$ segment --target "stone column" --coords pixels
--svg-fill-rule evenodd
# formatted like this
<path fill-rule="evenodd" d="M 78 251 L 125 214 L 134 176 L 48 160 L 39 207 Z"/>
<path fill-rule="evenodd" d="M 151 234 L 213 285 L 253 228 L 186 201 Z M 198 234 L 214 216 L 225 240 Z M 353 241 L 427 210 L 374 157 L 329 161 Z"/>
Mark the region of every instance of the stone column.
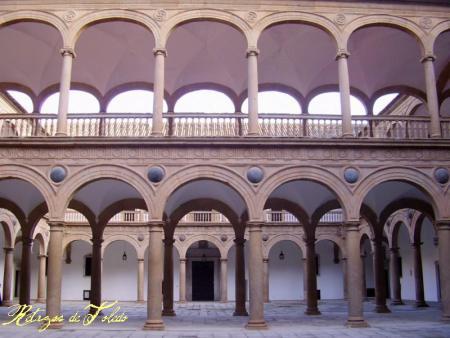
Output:
<path fill-rule="evenodd" d="M 259 50 L 256 49 L 256 48 L 247 50 L 248 70 L 248 135 L 259 135 L 258 108 L 258 64 L 257 66 Z"/>
<path fill-rule="evenodd" d="M 263 261 L 263 267 L 264 285 L 264 302 L 268 303 L 269 301 L 270 303 L 269 294 L 269 260 L 268 258 L 264 258 Z"/>
<path fill-rule="evenodd" d="M 367 327 L 368 325 L 364 319 L 363 314 L 363 295 L 362 291 L 363 267 L 360 248 L 360 239 L 361 237 L 358 224 L 354 223 L 350 223 L 346 225 L 346 234 L 347 264 L 347 279 L 350 287 L 348 291 L 348 315 L 347 326 L 352 327 Z"/>
<path fill-rule="evenodd" d="M 437 228 L 438 242 L 439 266 L 440 274 L 441 301 L 442 315 L 442 319 L 446 321 L 450 321 L 450 259 L 449 261 L 450 253 L 450 221 L 449 221 L 436 224 Z"/>
<path fill-rule="evenodd" d="M 37 303 L 45 303 L 45 298 L 46 277 L 45 273 L 46 265 L 46 260 L 47 256 L 45 255 L 40 255 L 38 256 L 39 260 L 39 268 L 38 277 L 37 298 Z"/>
<path fill-rule="evenodd" d="M 347 281 L 348 276 L 346 272 L 347 268 L 347 258 L 342 258 L 342 262 L 343 276 L 343 296 L 344 300 L 348 300 L 348 279 Z"/>
<path fill-rule="evenodd" d="M 103 239 L 95 237 L 91 239 L 92 243 L 92 254 L 91 277 L 91 286 L 90 301 L 92 305 L 100 306 L 102 302 L 101 291 L 102 260 L 101 254 L 102 250 L 102 245 Z M 91 313 L 95 313 L 96 311 L 93 307 L 90 310 Z"/>
<path fill-rule="evenodd" d="M 152 128 L 152 135 L 157 136 L 161 136 L 163 133 L 163 120 L 162 116 L 163 112 L 164 92 L 164 85 L 165 77 L 164 73 L 165 69 L 165 58 L 167 54 L 166 50 L 162 48 L 155 48 L 153 52 L 155 57 L 154 72 L 154 85 L 153 89 L 154 97 L 153 105 Z"/>
<path fill-rule="evenodd" d="M 248 314 L 246 308 L 246 296 L 245 273 L 245 266 L 244 247 L 245 239 L 238 238 L 234 240 L 236 252 L 235 253 L 235 307 L 234 316 L 247 316 Z"/>
<path fill-rule="evenodd" d="M 62 244 L 63 240 L 64 224 L 61 220 L 56 222 L 48 222 L 50 229 L 50 238 L 48 248 L 48 260 L 47 283 L 47 297 L 46 304 L 47 316 L 53 317 L 61 315 L 61 294 L 62 272 L 63 248 Z M 49 328 L 57 329 L 62 327 L 64 323 L 51 323 Z"/>
<path fill-rule="evenodd" d="M 4 248 L 5 256 L 4 268 L 3 285 L 3 293 L 2 306 L 12 306 L 12 282 L 14 266 L 13 260 L 14 252 L 14 248 Z"/>
<path fill-rule="evenodd" d="M 416 294 L 416 298 L 415 307 L 428 307 L 428 304 L 425 302 L 424 291 L 423 272 L 422 265 L 421 248 L 422 242 L 416 242 L 412 243 L 413 253 L 414 265 L 415 289 Z"/>
<path fill-rule="evenodd" d="M 175 241 L 172 237 L 171 239 L 167 238 L 169 239 L 164 239 L 164 269 L 163 292 L 163 307 L 162 316 L 175 316 L 175 312 L 173 308 L 173 245 Z"/>
<path fill-rule="evenodd" d="M 139 303 L 143 303 L 145 302 L 144 297 L 144 270 L 145 272 L 144 261 L 146 261 L 142 258 L 138 258 L 137 261 L 138 265 L 137 290 L 137 302 Z"/>
<path fill-rule="evenodd" d="M 148 285 L 147 308 L 147 320 L 144 326 L 144 329 L 151 330 L 160 330 L 164 329 L 164 324 L 162 320 L 162 291 L 163 269 L 163 248 L 162 244 L 163 230 L 163 222 L 156 221 L 149 223 L 150 230 L 148 256 Z"/>
<path fill-rule="evenodd" d="M 384 250 L 381 239 L 374 239 L 374 247 L 373 264 L 374 268 L 375 290 L 375 298 L 376 303 L 375 312 L 380 313 L 390 313 L 390 311 L 386 304 L 386 290 L 385 281 L 384 258 Z"/>
<path fill-rule="evenodd" d="M 19 303 L 23 305 L 24 304 L 30 304 L 30 293 L 31 271 L 31 259 L 33 239 L 27 237 L 23 237 L 22 240 L 21 268 L 20 273 L 20 288 Z"/>
<path fill-rule="evenodd" d="M 432 138 L 441 138 L 441 131 L 439 111 L 439 104 L 436 86 L 436 82 L 434 65 L 435 55 L 426 55 L 422 60 L 424 68 L 426 85 L 427 103 L 429 113 L 431 122 L 430 129 Z"/>
<path fill-rule="evenodd" d="M 307 264 L 306 258 L 305 258 L 302 258 L 303 268 L 303 284 L 304 298 L 305 303 L 307 299 Z M 306 253 L 305 252 L 305 257 L 306 257 Z"/>
<path fill-rule="evenodd" d="M 264 319 L 264 307 L 263 288 L 264 284 L 263 277 L 263 266 L 262 243 L 262 229 L 260 223 L 248 223 L 249 231 L 249 284 L 250 296 L 249 300 L 250 314 L 250 318 L 245 328 L 252 329 L 266 329 L 267 325 Z"/>
<path fill-rule="evenodd" d="M 399 258 L 399 247 L 391 247 L 390 250 L 390 273 L 391 295 L 391 305 L 403 305 L 401 297 L 400 269 L 399 262 L 398 264 Z"/>
<path fill-rule="evenodd" d="M 186 265 L 187 259 L 185 258 L 180 258 L 180 262 L 179 281 L 179 294 L 180 292 L 179 299 L 180 303 L 185 303 L 186 301 Z"/>
<path fill-rule="evenodd" d="M 304 239 L 306 246 L 306 260 L 305 264 L 306 270 L 306 293 L 307 291 L 306 300 L 307 306 L 304 314 L 311 315 L 321 315 L 320 311 L 318 310 L 317 299 L 317 289 L 316 266 L 315 239 L 314 238 L 306 238 Z"/>
<path fill-rule="evenodd" d="M 336 59 L 338 63 L 339 85 L 341 106 L 342 122 L 342 137 L 352 137 L 353 135 L 351 115 L 350 96 L 350 86 L 348 66 L 348 61 L 349 53 L 344 50 L 339 50 L 337 54 Z"/>
<path fill-rule="evenodd" d="M 57 126 L 57 130 L 56 135 L 61 136 L 67 136 L 67 118 L 69 106 L 69 96 L 71 80 L 72 67 L 72 63 L 75 56 L 73 49 L 69 48 L 65 48 L 61 50 L 61 54 L 63 58 L 61 75 L 60 84 L 58 111 Z"/>
<path fill-rule="evenodd" d="M 225 258 L 221 258 L 220 260 L 221 264 L 220 269 L 220 293 L 221 291 L 220 298 L 221 302 L 226 302 L 228 301 L 227 296 L 227 284 L 228 280 L 227 265 L 227 259 Z"/>
<path fill-rule="evenodd" d="M 361 257 L 362 271 L 362 290 L 361 288 L 363 300 L 364 301 L 368 299 L 367 295 L 366 276 L 366 261 L 365 263 L 366 254 L 364 253 L 362 253 L 360 257 Z"/>

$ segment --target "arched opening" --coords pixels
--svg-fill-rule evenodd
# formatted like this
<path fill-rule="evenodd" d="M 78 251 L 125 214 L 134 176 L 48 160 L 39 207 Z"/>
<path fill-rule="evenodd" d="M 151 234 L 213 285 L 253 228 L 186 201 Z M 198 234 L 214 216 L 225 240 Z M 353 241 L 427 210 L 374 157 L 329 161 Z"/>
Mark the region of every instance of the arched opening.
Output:
<path fill-rule="evenodd" d="M 70 90 L 69 95 L 69 105 L 68 112 L 69 114 L 90 113 L 98 113 L 100 110 L 100 105 L 98 99 L 92 94 L 84 91 L 78 90 Z M 45 99 L 42 103 L 40 113 L 45 114 L 58 114 L 59 92 L 56 93 L 54 93 Z"/>
<path fill-rule="evenodd" d="M 32 100 L 31 97 L 27 94 L 21 91 L 15 90 L 7 90 L 7 93 L 19 104 L 21 108 L 23 108 L 26 112 L 31 113 L 34 111 L 34 105 Z"/>
<path fill-rule="evenodd" d="M 148 90 L 137 89 L 133 89 L 119 93 L 110 100 L 106 108 L 106 112 L 113 113 L 152 113 L 154 96 L 153 92 Z M 163 112 L 168 112 L 168 107 L 166 102 L 164 99 L 163 104 Z"/>
<path fill-rule="evenodd" d="M 314 115 L 341 115 L 340 92 L 325 92 L 327 93 L 322 93 L 312 98 L 308 106 L 308 113 Z M 365 106 L 362 101 L 353 95 L 351 95 L 350 98 L 351 111 L 352 115 L 360 116 L 367 115 L 367 111 Z"/>
<path fill-rule="evenodd" d="M 362 289 L 363 291 L 363 299 L 367 300 L 375 297 L 375 285 L 374 281 L 375 279 L 374 275 L 373 252 L 369 237 L 367 235 L 363 235 L 361 239 L 361 257 L 363 264 L 363 277 L 362 281 L 363 285 Z"/>
<path fill-rule="evenodd" d="M 189 92 L 180 97 L 175 103 L 174 112 L 187 113 L 234 113 L 235 109 L 232 100 L 224 93 L 214 90 L 203 89 Z"/>
<path fill-rule="evenodd" d="M 320 295 L 319 299 L 343 299 L 345 294 L 344 277 L 343 255 L 338 245 L 334 242 L 330 240 L 321 240 L 316 243 L 316 264 L 317 284 L 318 296 Z"/>
<path fill-rule="evenodd" d="M 374 103 L 372 109 L 373 115 L 378 115 L 384 111 L 388 106 L 392 104 L 394 100 L 398 97 L 399 93 L 388 93 L 390 94 L 385 94 L 377 98 Z"/>
<path fill-rule="evenodd" d="M 301 114 L 302 110 L 300 105 L 298 101 L 292 96 L 286 93 L 279 91 L 271 90 L 266 91 L 260 91 L 258 94 L 258 109 L 260 114 Z M 241 104 L 241 112 L 248 114 L 248 98 Z"/>
<path fill-rule="evenodd" d="M 63 300 L 80 301 L 90 301 L 92 267 L 92 244 L 85 240 L 75 240 L 68 243 L 64 249 L 64 259 L 62 265 L 62 282 L 61 297 Z"/>

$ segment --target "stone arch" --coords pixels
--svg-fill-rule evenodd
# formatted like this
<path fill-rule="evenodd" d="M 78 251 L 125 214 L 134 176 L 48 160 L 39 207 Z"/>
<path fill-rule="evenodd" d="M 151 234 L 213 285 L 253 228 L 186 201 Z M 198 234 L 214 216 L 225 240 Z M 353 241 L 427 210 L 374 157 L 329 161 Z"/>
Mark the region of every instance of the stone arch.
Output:
<path fill-rule="evenodd" d="M 49 213 L 51 216 L 55 213 L 57 201 L 55 197 L 55 190 L 43 173 L 31 167 L 23 165 L 0 165 L 0 179 L 20 179 L 29 183 L 33 186 L 40 192 L 43 197 Z"/>
<path fill-rule="evenodd" d="M 202 179 L 217 181 L 226 185 L 233 189 L 244 201 L 249 215 L 249 219 L 251 219 L 257 215 L 254 203 L 254 194 L 249 184 L 244 178 L 243 176 L 234 171 L 224 167 L 216 165 L 190 165 L 169 176 L 167 180 L 165 180 L 157 190 L 158 200 L 156 201 L 154 210 L 157 211 L 153 215 L 158 219 L 162 219 L 165 206 L 169 198 L 177 189 L 190 182 Z"/>
<path fill-rule="evenodd" d="M 42 233 L 40 232 L 36 234 L 35 235 L 34 239 L 39 243 L 39 254 L 42 255 L 46 255 L 47 251 L 47 244 Z"/>
<path fill-rule="evenodd" d="M 292 242 L 298 247 L 301 252 L 303 257 L 305 257 L 306 251 L 306 246 L 302 238 L 299 236 L 294 235 L 290 234 L 280 234 L 272 237 L 263 245 L 263 258 L 268 259 L 271 249 L 278 243 L 282 241 L 288 241 Z"/>
<path fill-rule="evenodd" d="M 423 222 L 427 216 L 421 212 L 415 211 L 412 216 L 412 218 L 410 224 L 410 233 L 411 243 L 418 242 L 420 242 L 421 237 L 421 233 L 423 225 Z M 435 234 L 435 237 L 437 237 L 437 232 L 436 225 L 432 222 L 433 229 Z"/>
<path fill-rule="evenodd" d="M 88 243 L 91 247 L 92 245 L 91 238 L 92 236 L 88 233 L 79 233 L 75 234 L 65 235 L 63 241 L 63 250 L 65 250 L 69 244 L 75 241 L 82 241 Z"/>
<path fill-rule="evenodd" d="M 144 257 L 145 247 L 143 247 L 139 244 L 138 240 L 131 235 L 121 234 L 113 234 L 113 235 L 106 237 L 102 245 L 101 257 L 104 257 L 104 253 L 109 245 L 113 243 L 113 242 L 122 241 L 129 243 L 134 249 L 136 253 L 138 259 L 143 259 Z"/>
<path fill-rule="evenodd" d="M 345 243 L 341 236 L 333 235 L 325 233 L 321 234 L 320 231 L 316 231 L 316 240 L 315 244 L 317 245 L 320 241 L 329 241 L 336 245 L 339 249 L 342 255 L 342 257 L 347 257 L 346 252 Z"/>
<path fill-rule="evenodd" d="M 385 233 L 387 234 L 388 243 L 390 248 L 396 247 L 397 246 L 398 236 L 399 229 L 402 223 L 408 228 L 408 234 L 409 232 L 409 228 L 408 226 L 410 222 L 404 214 L 405 213 L 396 213 L 392 219 L 390 221 L 389 232 Z M 386 230 L 386 225 L 385 228 Z"/>
<path fill-rule="evenodd" d="M 4 212 L 0 212 L 0 223 L 3 230 L 5 241 L 5 247 L 11 248 L 14 247 L 14 239 L 16 234 L 15 233 L 13 222 L 14 220 L 9 215 Z"/>
<path fill-rule="evenodd" d="M 436 41 L 441 34 L 445 32 L 450 30 L 450 20 L 449 20 L 441 22 L 437 25 L 431 30 L 429 34 L 431 38 L 429 39 L 431 40 L 429 44 L 431 49 L 430 50 L 432 53 L 434 50 L 434 46 Z"/>
<path fill-rule="evenodd" d="M 307 180 L 316 182 L 323 185 L 336 195 L 343 212 L 345 221 L 351 213 L 353 206 L 351 203 L 346 203 L 351 198 L 349 189 L 336 174 L 330 172 L 318 166 L 296 166 L 282 169 L 272 174 L 262 185 L 259 190 L 258 209 L 261 215 L 264 208 L 264 206 L 271 193 L 280 186 L 291 181 L 302 180 Z"/>
<path fill-rule="evenodd" d="M 344 32 L 343 39 L 343 47 L 348 51 L 348 43 L 353 33 L 362 28 L 370 26 L 384 26 L 396 28 L 406 32 L 416 39 L 421 52 L 424 54 L 427 49 L 426 46 L 427 44 L 424 38 L 425 34 L 421 28 L 417 24 L 410 20 L 390 15 L 383 14 L 379 15 L 370 15 L 361 17 L 354 20 L 347 25 Z"/>
<path fill-rule="evenodd" d="M 56 29 L 59 33 L 61 37 L 64 46 L 70 46 L 70 42 L 69 33 L 66 24 L 57 16 L 53 14 L 48 12 L 38 11 L 15 11 L 0 15 L 0 26 L 11 23 L 25 21 L 30 21 L 39 22 L 50 25 Z"/>
<path fill-rule="evenodd" d="M 194 21 L 205 21 L 220 22 L 231 26 L 241 33 L 249 46 L 250 38 L 250 27 L 242 18 L 230 12 L 211 9 L 200 9 L 192 11 L 185 11 L 177 14 L 168 20 L 163 26 L 161 30 L 161 40 L 160 38 L 161 45 L 157 45 L 157 47 L 165 47 L 172 32 L 179 26 L 186 23 Z"/>
<path fill-rule="evenodd" d="M 100 22 L 111 21 L 129 21 L 143 26 L 149 30 L 155 41 L 155 46 L 159 46 L 160 37 L 159 28 L 155 21 L 145 14 L 130 10 L 115 9 L 113 10 L 108 10 L 96 11 L 77 20 L 71 28 L 70 33 L 70 46 L 75 47 L 78 39 L 83 31 L 90 26 Z"/>
<path fill-rule="evenodd" d="M 186 258 L 186 256 L 187 252 L 192 245 L 193 244 L 197 242 L 202 240 L 207 241 L 215 245 L 219 251 L 222 258 L 226 258 L 227 251 L 226 251 L 224 246 L 220 239 L 213 235 L 205 234 L 201 234 L 203 235 L 196 235 L 188 238 L 180 245 L 180 249 L 179 252 L 180 258 Z"/>
<path fill-rule="evenodd" d="M 302 12 L 284 12 L 282 13 L 277 13 L 268 15 L 261 19 L 254 27 L 254 33 L 250 42 L 256 46 L 263 31 L 271 26 L 272 26 L 289 22 L 294 22 L 314 26 L 322 30 L 332 37 L 336 45 L 336 50 L 342 45 L 340 32 L 336 25 L 329 20 L 321 16 L 314 14 Z"/>
<path fill-rule="evenodd" d="M 85 185 L 101 179 L 114 179 L 125 182 L 134 188 L 144 200 L 150 215 L 154 215 L 154 204 L 153 206 L 154 193 L 153 188 L 144 177 L 130 168 L 119 165 L 112 165 L 100 164 L 83 168 L 74 174 L 65 181 L 61 187 L 58 193 L 60 201 L 58 205 L 58 216 L 62 217 L 72 198 L 76 191 Z"/>
<path fill-rule="evenodd" d="M 431 178 L 419 170 L 407 167 L 393 166 L 378 169 L 363 178 L 354 191 L 354 195 L 355 199 L 353 205 L 359 210 L 360 210 L 364 200 L 368 193 L 379 184 L 390 181 L 402 181 L 410 184 L 423 191 L 430 199 L 435 217 L 438 220 L 444 209 L 445 201 L 442 193 L 434 183 Z"/>

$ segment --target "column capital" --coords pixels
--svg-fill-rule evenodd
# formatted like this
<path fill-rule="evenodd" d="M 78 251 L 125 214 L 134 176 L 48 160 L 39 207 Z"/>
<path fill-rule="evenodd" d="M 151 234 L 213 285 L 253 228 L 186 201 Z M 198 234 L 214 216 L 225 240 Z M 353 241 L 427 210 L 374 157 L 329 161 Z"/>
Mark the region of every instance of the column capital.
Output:
<path fill-rule="evenodd" d="M 175 244 L 175 239 L 171 238 L 166 238 L 162 240 L 164 241 L 163 242 L 165 246 L 173 246 L 174 242 Z"/>
<path fill-rule="evenodd" d="M 263 258 L 263 263 L 268 263 L 269 262 L 269 258 Z"/>
<path fill-rule="evenodd" d="M 337 53 L 336 54 L 335 60 L 338 60 L 344 58 L 344 59 L 348 59 L 349 55 L 350 57 L 350 52 L 349 54 L 348 50 L 344 49 L 338 49 Z"/>
<path fill-rule="evenodd" d="M 63 47 L 65 48 L 60 49 L 60 52 L 61 56 L 72 56 L 72 58 L 75 58 L 76 56 L 76 54 L 73 48 L 67 47 Z"/>
<path fill-rule="evenodd" d="M 137 261 L 139 262 L 143 262 L 146 260 L 143 258 L 137 258 Z"/>
<path fill-rule="evenodd" d="M 314 246 L 316 241 L 316 239 L 315 238 L 303 237 L 303 240 L 307 246 Z"/>
<path fill-rule="evenodd" d="M 258 56 L 260 52 L 258 48 L 254 47 L 251 47 L 247 49 L 246 54 L 247 59 L 250 56 Z"/>
<path fill-rule="evenodd" d="M 153 49 L 153 52 L 154 56 L 160 55 L 164 55 L 162 56 L 167 57 L 167 50 L 164 48 L 161 47 L 157 47 Z"/>
<path fill-rule="evenodd" d="M 265 225 L 266 224 L 262 221 L 247 221 L 246 224 L 250 231 L 254 231 L 259 229 L 260 230 L 262 231 L 261 227 Z"/>
<path fill-rule="evenodd" d="M 343 224 L 344 225 L 344 229 L 346 232 L 355 231 L 359 231 L 360 223 L 359 221 L 348 221 Z"/>
<path fill-rule="evenodd" d="M 399 247 L 393 247 L 389 248 L 390 252 L 395 253 L 393 254 L 398 254 L 399 252 Z"/>
<path fill-rule="evenodd" d="M 14 251 L 14 248 L 6 247 L 4 248 L 3 249 L 5 253 L 10 253 Z"/>
<path fill-rule="evenodd" d="M 436 60 L 436 56 L 431 52 L 427 52 L 429 53 L 425 53 L 422 57 L 420 61 L 422 63 L 426 62 L 427 61 L 435 62 L 434 61 Z"/>
<path fill-rule="evenodd" d="M 424 243 L 422 242 L 416 242 L 416 241 L 410 244 L 414 247 L 419 247 Z"/>
<path fill-rule="evenodd" d="M 22 237 L 22 242 L 23 246 L 32 246 L 33 243 L 33 239 L 29 237 Z"/>
<path fill-rule="evenodd" d="M 150 233 L 151 232 L 158 231 L 163 231 L 164 225 L 165 225 L 164 221 L 158 220 L 152 220 L 146 223 L 149 228 Z"/>
<path fill-rule="evenodd" d="M 38 258 L 47 258 L 47 255 L 45 254 L 40 254 L 39 253 Z"/>
<path fill-rule="evenodd" d="M 246 239 L 242 238 L 237 238 L 233 240 L 236 246 L 243 246 L 246 241 Z"/>
<path fill-rule="evenodd" d="M 188 258 L 180 258 L 180 263 L 186 263 L 187 259 Z"/>
<path fill-rule="evenodd" d="M 220 258 L 220 261 L 222 262 L 226 262 L 229 260 L 226 258 Z"/>
<path fill-rule="evenodd" d="M 91 239 L 92 244 L 93 242 L 93 246 L 101 246 L 104 240 L 103 239 L 103 238 L 94 237 L 92 238 Z"/>
<path fill-rule="evenodd" d="M 435 222 L 435 225 L 437 229 L 437 231 L 450 231 L 450 220 L 446 221 L 439 221 Z"/>

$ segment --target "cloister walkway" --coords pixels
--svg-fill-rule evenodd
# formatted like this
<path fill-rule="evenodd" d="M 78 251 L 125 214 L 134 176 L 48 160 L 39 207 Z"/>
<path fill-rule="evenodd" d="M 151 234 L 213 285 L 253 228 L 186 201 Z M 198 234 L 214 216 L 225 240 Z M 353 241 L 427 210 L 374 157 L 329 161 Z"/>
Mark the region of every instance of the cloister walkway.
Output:
<path fill-rule="evenodd" d="M 165 317 L 166 331 L 155 332 L 143 331 L 142 326 L 147 316 L 145 304 L 139 304 L 131 302 L 120 302 L 120 312 L 125 312 L 129 318 L 126 323 L 105 324 L 98 320 L 92 325 L 84 327 L 81 323 L 67 323 L 67 319 L 76 312 L 83 313 L 83 308 L 88 302 L 63 302 L 62 306 L 64 316 L 66 320 L 64 329 L 55 331 L 51 330 L 41 333 L 37 332 L 37 324 L 24 327 L 6 326 L 0 327 L 0 337 L 94 337 L 98 338 L 109 337 L 181 337 L 185 338 L 222 337 L 309 337 L 403 337 L 412 338 L 416 337 L 439 338 L 450 337 L 450 324 L 440 321 L 441 316 L 438 303 L 430 303 L 430 308 L 415 309 L 412 302 L 401 306 L 392 306 L 392 314 L 378 314 L 373 312 L 374 305 L 371 300 L 364 303 L 366 320 L 370 324 L 370 328 L 359 329 L 353 328 L 346 328 L 344 324 L 347 318 L 347 305 L 345 301 L 320 301 L 321 316 L 308 316 L 304 314 L 305 306 L 304 302 L 284 301 L 273 301 L 265 305 L 265 316 L 269 326 L 269 330 L 263 331 L 251 331 L 244 328 L 248 317 L 233 317 L 234 303 L 204 302 L 191 302 L 183 304 L 175 303 L 176 317 Z M 0 307 L 0 322 L 4 323 L 7 319 L 8 308 Z M 34 304 L 44 308 L 45 304 Z M 105 310 L 104 315 L 108 314 L 110 310 Z"/>

